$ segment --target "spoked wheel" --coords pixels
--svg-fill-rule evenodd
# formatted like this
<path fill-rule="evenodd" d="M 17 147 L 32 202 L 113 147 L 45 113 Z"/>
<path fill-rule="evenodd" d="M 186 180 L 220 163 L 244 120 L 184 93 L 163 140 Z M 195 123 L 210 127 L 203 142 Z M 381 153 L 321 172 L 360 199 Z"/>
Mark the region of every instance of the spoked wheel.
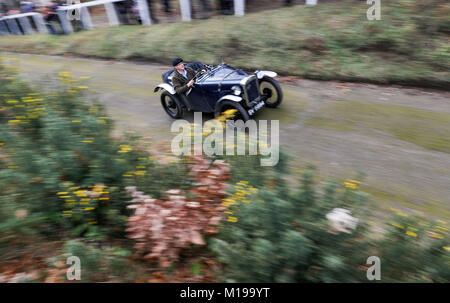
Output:
<path fill-rule="evenodd" d="M 175 119 L 178 119 L 183 117 L 183 108 L 181 104 L 181 103 L 177 97 L 171 94 L 166 91 L 164 91 L 161 95 L 161 103 L 164 109 L 169 116 Z"/>
<path fill-rule="evenodd" d="M 260 80 L 259 86 L 261 95 L 265 97 L 265 104 L 267 107 L 274 108 L 280 105 L 282 101 L 283 97 L 282 91 L 280 86 L 277 81 L 273 79 L 268 77 L 264 77 L 264 78 Z"/>
<path fill-rule="evenodd" d="M 245 122 L 250 119 L 248 114 L 246 110 L 238 103 L 233 101 L 226 100 L 222 102 L 219 112 L 218 110 L 215 114 L 216 117 L 223 115 L 227 116 L 227 113 L 231 110 L 235 110 L 233 114 L 234 114 L 233 117 L 226 119 L 235 122 L 233 121 L 241 120 Z"/>

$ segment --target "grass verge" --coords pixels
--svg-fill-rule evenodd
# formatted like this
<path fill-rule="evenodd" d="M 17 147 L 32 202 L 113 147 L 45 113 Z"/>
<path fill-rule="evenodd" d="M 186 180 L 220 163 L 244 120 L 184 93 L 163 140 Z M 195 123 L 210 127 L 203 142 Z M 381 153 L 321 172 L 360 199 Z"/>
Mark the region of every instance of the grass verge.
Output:
<path fill-rule="evenodd" d="M 449 89 L 450 46 L 448 36 L 450 32 L 450 5 L 448 1 L 428 0 L 428 5 L 411 0 L 400 0 L 383 4 L 381 21 L 370 21 L 366 19 L 367 4 L 363 1 L 352 1 L 319 4 L 313 7 L 302 5 L 257 13 L 238 18 L 233 16 L 212 18 L 208 20 L 195 20 L 189 23 L 158 24 L 150 27 L 134 26 L 124 26 L 113 28 L 100 28 L 64 36 L 38 35 L 0 37 L 0 50 L 27 53 L 60 55 L 70 53 L 78 56 L 114 59 L 138 59 L 169 64 L 169 58 L 181 56 L 187 61 L 200 61 L 217 64 L 223 59 L 231 65 L 250 70 L 257 68 L 274 70 L 282 74 L 299 76 L 312 79 L 354 81 L 378 83 L 392 83 Z"/>

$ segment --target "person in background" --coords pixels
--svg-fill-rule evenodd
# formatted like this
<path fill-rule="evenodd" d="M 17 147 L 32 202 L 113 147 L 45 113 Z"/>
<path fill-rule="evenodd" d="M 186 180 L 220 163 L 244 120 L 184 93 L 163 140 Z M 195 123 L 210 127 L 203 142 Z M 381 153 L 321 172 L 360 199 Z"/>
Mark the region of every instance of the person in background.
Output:
<path fill-rule="evenodd" d="M 119 13 L 119 18 L 121 23 L 126 25 L 130 24 L 130 22 L 128 16 L 128 15 L 132 8 L 133 4 L 133 0 L 127 0 L 123 1 L 117 2 L 115 4 Z"/>
<path fill-rule="evenodd" d="M 23 1 L 21 2 L 21 6 L 20 8 L 22 13 L 27 13 L 32 12 L 35 8 L 34 4 L 31 2 Z"/>
<path fill-rule="evenodd" d="M 170 5 L 169 0 L 161 0 L 161 2 L 164 6 L 164 10 L 166 13 L 170 13 L 171 9 L 170 11 Z"/>
<path fill-rule="evenodd" d="M 5 3 L 1 2 L 0 5 L 0 17 L 3 16 L 5 16 L 7 13 L 8 9 Z"/>
<path fill-rule="evenodd" d="M 159 21 L 155 16 L 155 6 L 151 4 L 156 2 L 154 1 L 156 0 L 147 0 L 147 3 L 151 20 L 152 23 L 154 24 L 159 23 Z"/>
<path fill-rule="evenodd" d="M 197 0 L 196 2 L 198 3 L 194 4 L 194 2 L 196 1 L 191 0 L 191 4 L 192 18 L 205 19 L 209 18 L 208 13 L 211 9 L 210 7 L 209 0 Z M 200 7 L 201 8 L 197 11 L 196 7 Z"/>
<path fill-rule="evenodd" d="M 58 16 L 56 12 L 57 8 L 58 8 L 59 4 L 55 2 L 50 2 L 43 10 L 42 14 L 44 15 L 44 21 L 51 35 L 52 34 L 57 34 L 57 32 L 55 28 L 52 23 L 57 22 L 58 22 Z"/>
<path fill-rule="evenodd" d="M 233 0 L 218 0 L 219 9 L 221 14 L 226 15 L 232 15 L 233 13 Z"/>

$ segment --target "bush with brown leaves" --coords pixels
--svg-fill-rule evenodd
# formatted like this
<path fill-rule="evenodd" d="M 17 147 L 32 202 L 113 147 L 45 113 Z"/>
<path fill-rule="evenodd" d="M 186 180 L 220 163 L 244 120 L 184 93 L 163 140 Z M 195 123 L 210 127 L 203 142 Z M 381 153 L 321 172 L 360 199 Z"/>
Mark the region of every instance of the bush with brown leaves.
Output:
<path fill-rule="evenodd" d="M 204 235 L 217 233 L 217 227 L 224 215 L 225 207 L 221 205 L 221 200 L 226 194 L 227 180 L 229 180 L 229 166 L 222 160 L 211 161 L 202 156 L 190 156 L 189 169 L 197 184 L 190 191 L 190 195 L 178 189 L 166 190 L 167 198 L 159 199 L 154 199 L 137 190 L 135 186 L 130 186 L 126 188 L 133 198 L 128 207 L 135 210 L 134 214 L 128 218 L 128 237 L 137 241 L 135 247 L 143 254 L 144 258 L 158 261 L 162 267 L 167 267 L 177 260 L 182 250 L 187 249 L 193 244 L 205 246 Z M 196 196 L 195 200 L 187 197 L 187 196 Z"/>

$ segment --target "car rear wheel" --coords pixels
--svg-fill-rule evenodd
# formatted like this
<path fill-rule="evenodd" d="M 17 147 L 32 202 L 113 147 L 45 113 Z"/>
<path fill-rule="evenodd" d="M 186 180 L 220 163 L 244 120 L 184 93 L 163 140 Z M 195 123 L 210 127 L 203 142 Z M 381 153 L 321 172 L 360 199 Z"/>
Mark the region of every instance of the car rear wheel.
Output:
<path fill-rule="evenodd" d="M 175 119 L 178 119 L 183 117 L 183 108 L 179 99 L 174 95 L 173 95 L 166 91 L 164 91 L 161 95 L 161 103 L 164 109 L 169 116 Z"/>
<path fill-rule="evenodd" d="M 265 97 L 265 104 L 267 107 L 274 108 L 280 105 L 282 101 L 283 97 L 282 91 L 280 86 L 277 81 L 271 78 L 267 77 L 263 77 L 259 82 L 260 94 Z"/>
<path fill-rule="evenodd" d="M 238 103 L 230 100 L 225 100 L 220 103 L 220 109 L 215 112 L 215 117 L 217 117 L 221 115 L 228 110 L 233 109 L 237 110 L 234 116 L 231 120 L 233 121 L 242 120 L 245 122 L 250 119 L 247 111 Z"/>

